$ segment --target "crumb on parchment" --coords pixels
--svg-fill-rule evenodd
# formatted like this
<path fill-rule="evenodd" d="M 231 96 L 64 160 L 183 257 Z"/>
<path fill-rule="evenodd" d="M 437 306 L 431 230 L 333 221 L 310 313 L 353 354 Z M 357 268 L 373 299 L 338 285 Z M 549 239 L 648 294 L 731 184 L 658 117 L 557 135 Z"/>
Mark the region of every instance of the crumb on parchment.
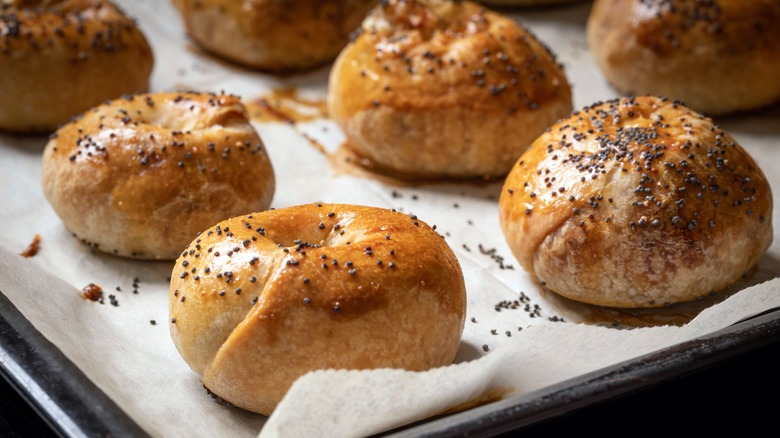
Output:
<path fill-rule="evenodd" d="M 40 234 L 35 234 L 33 239 L 26 249 L 19 254 L 26 258 L 33 257 L 39 252 L 40 248 L 40 244 L 41 238 Z"/>

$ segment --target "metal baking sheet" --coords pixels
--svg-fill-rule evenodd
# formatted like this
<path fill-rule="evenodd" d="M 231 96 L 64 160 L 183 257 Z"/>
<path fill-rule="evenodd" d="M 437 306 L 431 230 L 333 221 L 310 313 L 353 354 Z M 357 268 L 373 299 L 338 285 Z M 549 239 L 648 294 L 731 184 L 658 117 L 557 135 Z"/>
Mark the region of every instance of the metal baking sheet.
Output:
<path fill-rule="evenodd" d="M 507 430 L 516 430 L 610 398 L 619 397 L 637 389 L 662 382 L 780 339 L 780 314 L 774 312 L 738 324 L 708 336 L 538 390 L 444 417 L 432 419 L 386 433 L 392 436 L 413 436 L 424 435 L 441 436 L 460 435 L 491 436 Z M 4 295 L 0 295 L 0 371 L 36 408 L 53 429 L 66 436 L 143 436 L 147 433 L 125 413 L 55 346 L 39 333 Z M 588 57 L 584 42 L 576 38 L 588 5 L 580 4 L 553 9 L 519 13 L 521 20 L 538 24 L 538 33 L 546 39 L 556 36 L 555 22 L 566 25 L 567 41 L 553 46 L 569 69 L 578 75 L 574 91 L 577 97 L 576 107 L 603 98 L 604 84 L 596 69 L 584 61 Z M 759 124 L 751 117 L 724 120 L 724 128 L 748 134 L 753 131 L 774 136 L 780 131 L 767 122 L 776 119 L 780 112 L 775 109 L 764 115 Z M 167 67 L 166 82 L 192 80 L 189 85 L 210 85 L 198 82 L 202 72 L 208 67 L 204 54 L 190 48 L 198 56 L 204 56 L 204 61 L 191 64 L 181 63 L 181 68 Z M 172 40 L 180 38 L 176 25 L 163 20 L 167 26 L 154 29 L 158 33 Z M 158 4 L 151 0 L 123 1 L 137 10 L 156 10 Z M 773 147 L 756 150 L 768 171 L 775 155 Z M 762 261 L 763 274 L 780 272 L 776 258 L 768 257 Z M 315 75 L 278 80 L 278 84 L 287 85 L 322 78 Z M 176 57 L 171 48 L 159 47 L 158 55 Z M 167 73 L 183 71 L 180 77 Z M 167 9 L 170 5 L 159 5 L 160 9 Z M 29 138 L 30 146 L 38 140 Z"/>
<path fill-rule="evenodd" d="M 0 292 L 0 373 L 26 400 L 40 415 L 43 420 L 58 434 L 70 437 L 124 436 L 145 437 L 145 432 L 122 411 L 114 402 L 99 389 L 54 345 L 50 342 L 19 312 L 5 295 Z"/>
<path fill-rule="evenodd" d="M 475 408 L 388 432 L 380 436 L 400 438 L 423 436 L 436 437 L 459 436 L 488 437 L 523 429 L 608 400 L 622 397 L 635 391 L 657 385 L 773 343 L 780 342 L 780 310 L 773 310 L 703 337 L 603 369 L 536 391 L 511 397 Z M 45 339 L 16 309 L 4 295 L 0 294 L 0 372 L 28 401 L 56 433 L 70 437 L 121 436 L 143 437 L 148 435 L 135 423 L 52 344 Z"/>

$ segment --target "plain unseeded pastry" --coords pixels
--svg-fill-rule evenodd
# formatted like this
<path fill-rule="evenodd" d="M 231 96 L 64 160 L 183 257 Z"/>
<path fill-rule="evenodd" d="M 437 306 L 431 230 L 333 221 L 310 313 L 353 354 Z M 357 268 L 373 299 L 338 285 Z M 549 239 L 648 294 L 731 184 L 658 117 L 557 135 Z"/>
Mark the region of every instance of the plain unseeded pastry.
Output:
<path fill-rule="evenodd" d="M 0 3 L 0 103 L 0 131 L 30 133 L 50 133 L 74 116 L 105 101 L 126 94 L 146 91 L 154 62 L 153 54 L 147 41 L 135 22 L 107 0 L 60 0 L 34 1 L 13 0 Z"/>
<path fill-rule="evenodd" d="M 712 120 L 676 102 L 656 97 L 644 96 L 597 103 L 574 113 L 540 136 L 520 159 L 507 177 L 499 201 L 501 227 L 510 248 L 524 269 L 550 290 L 574 300 L 597 305 L 628 308 L 657 307 L 694 300 L 730 286 L 755 265 L 772 241 L 772 196 L 769 184 L 758 165 L 733 137 L 713 124 Z"/>
<path fill-rule="evenodd" d="M 269 416 L 296 378 L 309 371 L 328 368 L 343 369 L 397 368 L 419 371 L 451 364 L 459 347 L 466 313 L 466 291 L 459 262 L 441 235 L 415 216 L 374 207 L 317 203 L 265 211 L 226 220 L 206 230 L 183 251 L 173 270 L 170 291 L 170 332 L 175 345 L 186 363 L 201 376 L 204 387 L 235 406 Z"/>
<path fill-rule="evenodd" d="M 187 32 L 196 43 L 207 51 L 236 63 L 252 68 L 279 72 L 311 69 L 332 61 L 349 40 L 350 33 L 356 29 L 371 7 L 377 4 L 378 0 L 258 0 L 246 1 L 224 0 L 173 0 L 183 20 Z"/>
<path fill-rule="evenodd" d="M 438 0 L 387 0 L 373 10 L 362 24 L 362 32 L 339 55 L 330 73 L 328 101 L 330 115 L 341 127 L 347 140 L 345 147 L 377 171 L 408 179 L 456 179 L 504 177 L 518 157 L 537 136 L 552 123 L 572 112 L 571 91 L 567 78 L 551 52 L 535 37 L 515 21 L 475 3 Z"/>
<path fill-rule="evenodd" d="M 155 93 L 124 97 L 95 107 L 57 130 L 51 137 L 44 151 L 41 177 L 45 196 L 68 230 L 77 238 L 95 249 L 125 257 L 174 260 L 199 232 L 219 221 L 236 215 L 268 208 L 274 195 L 275 183 L 273 169 L 263 143 L 248 119 L 247 113 L 238 96 L 194 93 Z"/>
<path fill-rule="evenodd" d="M 587 25 L 588 42 L 597 64 L 611 84 L 623 95 L 646 94 L 658 95 L 682 101 L 690 107 L 711 116 L 740 112 L 762 108 L 780 101 L 780 1 L 771 0 L 595 0 Z"/>

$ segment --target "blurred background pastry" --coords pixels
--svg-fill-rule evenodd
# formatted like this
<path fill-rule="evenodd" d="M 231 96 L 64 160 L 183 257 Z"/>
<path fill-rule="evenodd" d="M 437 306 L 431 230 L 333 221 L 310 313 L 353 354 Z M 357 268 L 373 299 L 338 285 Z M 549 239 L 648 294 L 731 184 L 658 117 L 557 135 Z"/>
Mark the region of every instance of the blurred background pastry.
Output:
<path fill-rule="evenodd" d="M 15 0 L 0 3 L 0 124 L 0 130 L 23 133 L 50 133 L 71 118 L 104 101 L 128 94 L 147 91 L 154 62 L 153 53 L 145 37 L 134 21 L 108 0 L 63 0 L 29 1 Z"/>
<path fill-rule="evenodd" d="M 200 47 L 223 58 L 250 68 L 279 72 L 311 69 L 332 61 L 348 41 L 350 33 L 356 29 L 370 8 L 377 4 L 377 0 L 173 0 L 183 20 L 187 33 Z"/>
<path fill-rule="evenodd" d="M 692 108 L 712 116 L 757 109 L 780 102 L 780 2 L 775 0 L 595 0 L 587 25 L 587 39 L 596 62 L 610 83 L 623 95 L 653 94 L 683 101 Z"/>

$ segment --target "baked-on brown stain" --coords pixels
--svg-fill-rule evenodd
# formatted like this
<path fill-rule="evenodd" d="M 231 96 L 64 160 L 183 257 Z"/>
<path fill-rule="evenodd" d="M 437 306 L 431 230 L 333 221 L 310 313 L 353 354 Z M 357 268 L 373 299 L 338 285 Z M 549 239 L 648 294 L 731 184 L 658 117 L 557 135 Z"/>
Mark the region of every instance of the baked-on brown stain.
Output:
<path fill-rule="evenodd" d="M 331 166 L 335 173 L 348 174 L 359 177 L 372 179 L 390 185 L 405 187 L 412 186 L 418 183 L 435 184 L 457 183 L 462 184 L 480 184 L 493 183 L 503 179 L 498 177 L 472 177 L 468 178 L 427 176 L 401 172 L 385 167 L 358 153 L 347 141 L 340 146 L 336 151 L 327 155 Z"/>
<path fill-rule="evenodd" d="M 327 158 L 332 171 L 337 175 L 349 175 L 374 180 L 389 185 L 407 187 L 421 182 L 432 183 L 443 183 L 456 181 L 460 183 L 486 183 L 495 182 L 499 178 L 487 178 L 475 177 L 473 179 L 432 177 L 426 178 L 419 175 L 407 174 L 384 167 L 359 154 L 346 142 L 342 143 L 335 151 L 331 152 L 319 141 L 296 127 L 297 123 L 329 118 L 325 100 L 301 98 L 297 88 L 291 87 L 272 89 L 270 94 L 243 102 L 252 121 L 259 123 L 287 123 L 313 147 Z"/>
<path fill-rule="evenodd" d="M 332 171 L 337 175 L 348 175 L 377 181 L 387 185 L 402 187 L 408 187 L 418 183 L 444 183 L 451 182 L 483 184 L 497 182 L 501 178 L 490 178 L 476 177 L 469 179 L 440 177 L 434 176 L 426 177 L 414 174 L 407 174 L 384 167 L 359 154 L 345 141 L 332 153 L 317 139 L 297 128 L 297 123 L 329 118 L 325 100 L 302 98 L 295 87 L 274 89 L 267 95 L 248 100 L 244 104 L 252 121 L 259 123 L 287 123 L 315 149 L 327 158 Z"/>
<path fill-rule="evenodd" d="M 304 132 L 295 128 L 297 123 L 329 118 L 327 110 L 327 103 L 323 100 L 307 99 L 300 97 L 297 89 L 292 87 L 277 89 L 272 89 L 269 95 L 250 100 L 244 103 L 252 121 L 260 123 L 287 123 L 313 147 L 319 152 L 326 156 L 331 167 L 335 174 L 345 174 L 372 179 L 388 184 L 406 186 L 410 185 L 408 178 L 397 178 L 393 173 L 385 171 L 366 158 L 355 153 L 353 149 L 343 144 L 335 151 L 331 153 L 317 140 Z"/>
<path fill-rule="evenodd" d="M 395 177 L 395 173 L 387 171 L 376 165 L 369 159 L 358 154 L 345 143 L 332 153 L 326 154 L 332 170 L 335 174 L 349 175 L 362 178 L 374 180 L 384 184 L 393 186 L 406 187 L 414 185 L 414 181 L 408 179 Z"/>
<path fill-rule="evenodd" d="M 289 87 L 280 89 L 273 89 L 269 95 L 257 98 L 246 102 L 245 105 L 252 121 L 262 123 L 280 122 L 290 124 L 295 130 L 295 125 L 299 122 L 304 122 L 328 118 L 326 101 L 317 99 L 308 99 L 300 97 L 296 88 Z M 296 129 L 297 133 L 303 137 L 311 146 L 324 155 L 328 155 L 326 148 L 317 140 L 304 132 Z"/>
<path fill-rule="evenodd" d="M 247 101 L 245 104 L 253 121 L 260 122 L 282 122 L 291 124 L 319 119 L 324 119 L 328 117 L 327 106 L 325 99 L 307 99 L 300 96 L 297 89 L 293 87 L 288 87 L 277 89 L 272 89 L 269 95 Z"/>

